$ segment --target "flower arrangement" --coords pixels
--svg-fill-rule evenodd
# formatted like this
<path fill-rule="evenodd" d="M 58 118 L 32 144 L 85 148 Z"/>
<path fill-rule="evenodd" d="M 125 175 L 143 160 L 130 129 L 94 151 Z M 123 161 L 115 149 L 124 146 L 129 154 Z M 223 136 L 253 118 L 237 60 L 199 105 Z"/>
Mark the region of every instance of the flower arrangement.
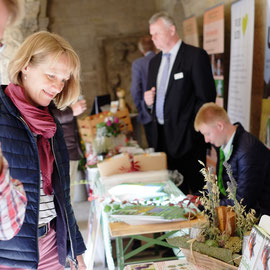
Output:
<path fill-rule="evenodd" d="M 124 132 L 120 130 L 121 124 L 118 117 L 112 116 L 111 114 L 105 118 L 103 122 L 96 124 L 96 136 L 93 140 L 91 144 L 87 145 L 86 156 L 87 160 L 86 167 L 96 167 L 97 163 L 105 159 L 113 156 L 119 153 L 119 148 L 122 146 L 126 146 L 128 140 Z"/>
<path fill-rule="evenodd" d="M 105 121 L 96 125 L 97 129 L 97 137 L 113 137 L 111 136 L 117 137 L 120 133 L 120 126 L 119 119 L 116 117 L 110 116 L 106 118 L 105 117 Z"/>
<path fill-rule="evenodd" d="M 246 213 L 246 208 L 242 203 L 243 199 L 239 202 L 236 198 L 237 183 L 233 177 L 231 169 L 229 164 L 225 162 L 224 165 L 229 176 L 230 182 L 227 183 L 227 197 L 233 201 L 233 206 L 220 206 L 220 202 L 219 198 L 220 192 L 217 184 L 216 177 L 203 163 L 199 161 L 203 167 L 201 170 L 205 180 L 204 190 L 201 192 L 202 196 L 198 198 L 204 209 L 201 214 L 206 218 L 206 222 L 199 225 L 196 229 L 196 234 L 192 236 L 192 240 L 190 236 L 178 237 L 167 240 L 170 244 L 179 246 L 184 251 L 184 249 L 190 249 L 209 256 L 218 259 L 231 265 L 239 265 L 241 258 L 241 254 L 243 239 L 243 237 L 249 233 L 258 220 L 255 215 L 255 210 L 251 209 Z"/>
<path fill-rule="evenodd" d="M 227 187 L 228 199 L 232 200 L 234 205 L 220 208 L 219 201 L 219 189 L 214 175 L 209 170 L 204 167 L 201 171 L 205 179 L 206 183 L 205 187 L 206 191 L 201 192 L 202 196 L 200 200 L 204 208 L 203 214 L 206 218 L 207 222 L 201 231 L 198 240 L 205 241 L 211 240 L 210 244 L 221 247 L 226 247 L 230 249 L 234 252 L 240 252 L 242 247 L 242 241 L 245 234 L 251 231 L 252 227 L 258 220 L 255 215 L 255 209 L 250 209 L 248 213 L 242 203 L 243 199 L 239 202 L 236 198 L 237 183 L 233 177 L 230 165 L 225 162 L 224 165 L 230 180 L 227 184 L 228 188 Z M 224 220 L 222 209 L 226 209 L 227 213 L 227 220 Z M 230 245 L 230 241 L 234 240 L 234 245 Z M 222 226 L 222 223 L 227 223 L 228 223 Z M 235 244 L 237 240 L 239 244 Z"/>

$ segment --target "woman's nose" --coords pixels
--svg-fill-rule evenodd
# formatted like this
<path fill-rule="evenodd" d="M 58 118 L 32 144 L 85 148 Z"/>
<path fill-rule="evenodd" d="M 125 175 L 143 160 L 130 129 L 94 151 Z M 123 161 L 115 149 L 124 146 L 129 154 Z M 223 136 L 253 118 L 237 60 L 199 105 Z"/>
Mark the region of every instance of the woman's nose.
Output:
<path fill-rule="evenodd" d="M 62 90 L 64 86 L 64 83 L 60 81 L 55 81 L 53 85 L 54 86 L 54 90 L 58 93 L 60 93 Z"/>

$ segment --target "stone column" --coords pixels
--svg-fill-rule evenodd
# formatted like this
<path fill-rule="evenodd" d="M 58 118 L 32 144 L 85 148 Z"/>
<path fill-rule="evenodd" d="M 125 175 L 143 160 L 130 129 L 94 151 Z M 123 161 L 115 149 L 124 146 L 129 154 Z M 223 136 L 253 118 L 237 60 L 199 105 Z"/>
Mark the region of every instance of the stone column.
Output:
<path fill-rule="evenodd" d="M 21 21 L 21 22 L 6 29 L 3 39 L 5 46 L 4 50 L 0 54 L 0 72 L 1 84 L 8 84 L 9 82 L 7 70 L 8 65 L 10 61 L 16 52 L 16 51 L 25 38 L 35 32 L 42 30 L 46 30 L 48 26 L 49 20 L 47 16 L 47 0 L 25 0 L 25 9 L 24 16 Z"/>

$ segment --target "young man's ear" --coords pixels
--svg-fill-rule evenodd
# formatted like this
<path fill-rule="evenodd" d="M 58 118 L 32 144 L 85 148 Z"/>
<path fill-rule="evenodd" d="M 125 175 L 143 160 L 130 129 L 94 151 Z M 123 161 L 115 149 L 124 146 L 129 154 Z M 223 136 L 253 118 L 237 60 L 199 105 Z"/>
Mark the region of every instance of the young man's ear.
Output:
<path fill-rule="evenodd" d="M 220 121 L 217 121 L 216 123 L 216 127 L 217 127 L 219 131 L 223 131 L 224 129 L 224 123 Z"/>

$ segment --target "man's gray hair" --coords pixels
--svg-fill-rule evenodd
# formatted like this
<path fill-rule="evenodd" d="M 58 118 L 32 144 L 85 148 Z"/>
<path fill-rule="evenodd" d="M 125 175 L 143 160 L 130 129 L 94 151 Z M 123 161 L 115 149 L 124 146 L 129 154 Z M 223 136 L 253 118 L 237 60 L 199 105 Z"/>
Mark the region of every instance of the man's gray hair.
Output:
<path fill-rule="evenodd" d="M 156 22 L 157 20 L 162 19 L 167 26 L 171 26 L 172 25 L 176 26 L 176 25 L 172 17 L 166 12 L 162 11 L 163 12 L 159 12 L 153 15 L 149 20 L 149 25 L 150 25 Z"/>

